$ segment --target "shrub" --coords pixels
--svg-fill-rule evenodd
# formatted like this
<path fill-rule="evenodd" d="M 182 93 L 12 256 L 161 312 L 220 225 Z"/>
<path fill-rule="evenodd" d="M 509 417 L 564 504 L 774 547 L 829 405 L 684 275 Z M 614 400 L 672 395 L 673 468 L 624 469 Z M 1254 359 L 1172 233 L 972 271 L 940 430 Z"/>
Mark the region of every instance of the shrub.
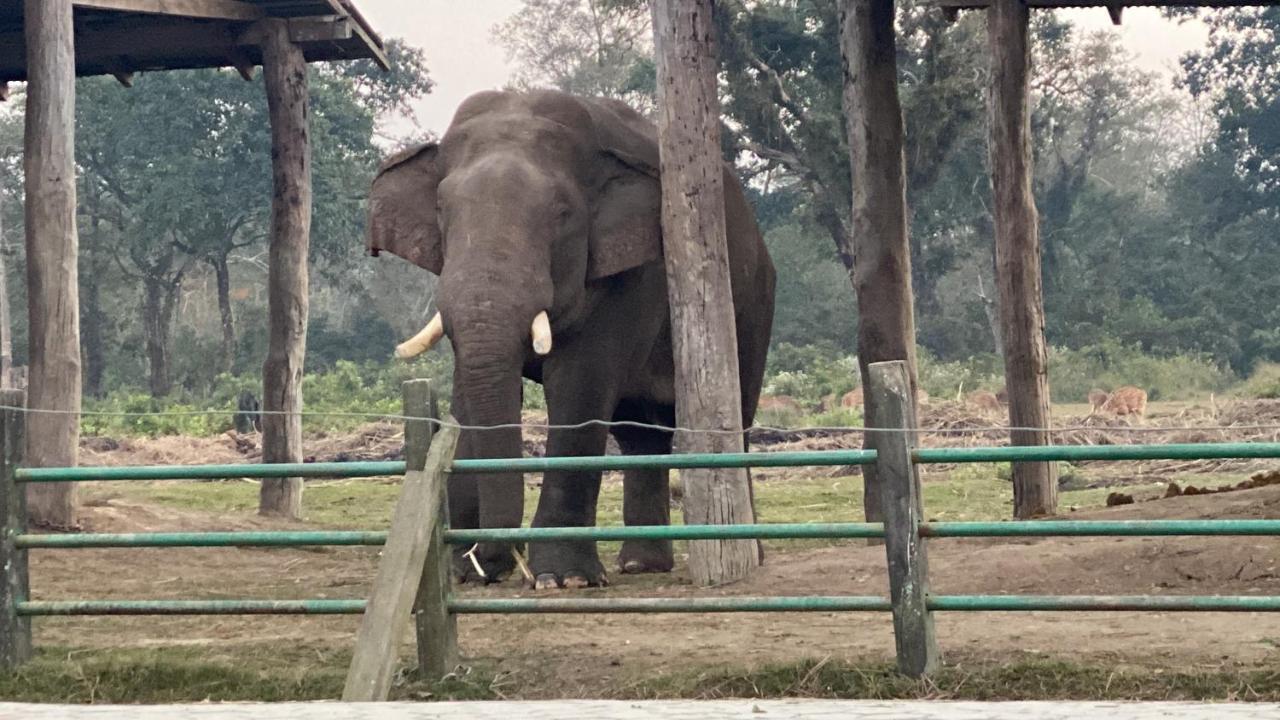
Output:
<path fill-rule="evenodd" d="M 1246 398 L 1265 399 L 1280 399 L 1280 363 L 1262 362 L 1257 365 L 1246 380 L 1233 390 L 1233 394 Z"/>
<path fill-rule="evenodd" d="M 1110 391 L 1120 386 L 1131 385 L 1144 389 L 1150 400 L 1186 400 L 1225 390 L 1235 378 L 1228 369 L 1211 361 L 1207 356 L 1187 354 L 1163 357 L 1145 354 L 1137 347 L 1123 345 L 1114 341 L 1105 341 L 1075 350 L 1052 348 L 1050 356 L 1050 384 L 1054 401 L 1064 403 L 1083 403 L 1091 389 L 1098 388 Z"/>

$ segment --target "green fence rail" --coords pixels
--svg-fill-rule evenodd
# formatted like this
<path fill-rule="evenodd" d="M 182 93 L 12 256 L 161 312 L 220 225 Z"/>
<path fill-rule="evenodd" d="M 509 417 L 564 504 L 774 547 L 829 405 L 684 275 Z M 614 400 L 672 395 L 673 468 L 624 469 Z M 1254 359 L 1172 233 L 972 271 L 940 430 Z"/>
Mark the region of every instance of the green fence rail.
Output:
<path fill-rule="evenodd" d="M 1185 536 L 1280 536 L 1280 519 L 1108 521 L 925 522 L 919 503 L 918 465 L 990 462 L 1118 461 L 1280 458 L 1280 443 L 1228 443 L 1185 445 L 1062 446 L 919 449 L 908 427 L 895 426 L 901 431 L 880 449 L 803 452 L 460 460 L 438 464 L 439 474 L 516 473 L 653 469 L 879 465 L 881 477 L 887 477 L 885 523 L 797 523 L 720 526 L 686 526 L 450 529 L 436 532 L 436 542 L 454 545 L 567 541 L 884 538 L 889 556 L 890 596 L 625 598 L 461 598 L 444 590 L 418 603 L 418 612 L 431 616 L 419 624 L 420 657 L 456 654 L 452 617 L 462 614 L 557 613 L 844 612 L 894 612 L 900 669 L 915 676 L 929 672 L 937 662 L 930 612 L 1012 611 L 1169 611 L 1280 612 L 1280 596 L 1108 596 L 930 595 L 923 553 L 930 538 Z M 30 655 L 30 617 L 120 615 L 363 614 L 374 602 L 358 599 L 246 600 L 32 600 L 27 597 L 26 556 L 27 551 L 109 548 L 381 546 L 391 541 L 388 531 L 289 531 L 39 534 L 26 532 L 20 515 L 22 483 L 149 480 L 204 480 L 228 478 L 353 478 L 404 475 L 407 462 L 373 462 L 130 467 L 18 468 L 15 463 L 20 412 L 0 411 L 0 433 L 5 445 L 0 468 L 0 621 L 0 667 L 13 667 Z M 910 401 L 903 392 L 890 392 L 890 405 L 908 419 Z M 447 577 L 451 553 L 432 553 L 442 577 Z M 873 373 L 873 390 L 896 387 L 878 370 Z M 405 451 L 421 465 L 425 448 Z M 404 414 L 420 417 L 425 407 L 408 407 Z M 8 395 L 5 405 L 22 405 Z M 883 416 L 868 419 L 885 426 Z"/>
<path fill-rule="evenodd" d="M 449 530 L 444 533 L 445 542 L 456 545 L 565 541 L 692 540 L 723 539 L 850 539 L 883 538 L 885 534 L 883 523 L 778 523 L 725 526 L 623 526 Z M 1280 536 L 1280 520 L 1157 520 L 1153 521 L 1034 521 L 1012 522 L 944 522 L 922 523 L 918 531 L 919 537 L 944 538 L 1174 536 Z M 387 540 L 387 531 L 253 531 L 245 532 L 205 532 L 85 534 L 21 534 L 13 537 L 14 547 L 22 549 L 149 548 L 355 546 L 382 546 Z"/>

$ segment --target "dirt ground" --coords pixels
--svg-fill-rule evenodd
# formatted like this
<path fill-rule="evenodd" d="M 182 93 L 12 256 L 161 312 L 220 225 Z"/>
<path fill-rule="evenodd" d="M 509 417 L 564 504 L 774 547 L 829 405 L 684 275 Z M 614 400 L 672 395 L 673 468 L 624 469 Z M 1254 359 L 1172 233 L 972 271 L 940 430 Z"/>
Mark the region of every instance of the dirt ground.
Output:
<path fill-rule="evenodd" d="M 547 697 L 599 696 L 630 680 L 730 666 L 742 668 L 828 657 L 853 660 L 891 658 L 893 641 L 889 615 L 876 613 L 462 617 L 460 627 L 461 648 L 470 661 L 481 661 Z M 1119 539 L 935 540 L 930 544 L 932 589 L 938 593 L 1138 594 L 1280 594 L 1276 541 L 1263 538 L 1123 538 Z M 1264 666 L 1275 662 L 1280 635 L 1280 616 L 1272 614 L 1178 613 L 941 613 L 936 619 L 943 654 L 970 660 L 1031 655 L 1170 667 Z M 375 549 L 214 549 L 33 552 L 33 598 L 77 598 L 362 597 L 375 570 Z M 356 618 L 211 618 L 132 618 L 36 619 L 35 642 L 70 650 L 197 645 L 216 655 L 235 654 L 238 647 L 277 644 L 315 647 L 317 656 L 351 647 Z M 593 596 L 786 595 L 886 594 L 883 548 L 851 543 L 837 547 L 794 551 L 773 547 L 765 567 L 747 582 L 706 592 L 689 587 L 680 568 L 670 577 L 615 577 L 612 588 L 588 591 Z M 1280 517 L 1280 486 L 1213 496 L 1186 497 L 1077 514 L 1078 518 Z M 251 519 L 230 519 L 114 501 L 87 508 L 87 526 L 96 531 L 280 528 L 298 525 Z M 464 596 L 528 595 L 513 582 L 500 587 L 463 589 Z M 412 654 L 411 638 L 405 637 L 404 653 Z"/>
<path fill-rule="evenodd" d="M 465 616 L 460 619 L 460 644 L 466 660 L 495 668 L 500 677 L 519 678 L 522 697 L 603 697 L 643 678 L 812 660 L 888 660 L 893 654 L 892 624 L 888 613 L 728 614 L 724 615 Z M 1106 539 L 932 540 L 929 547 L 933 592 L 941 594 L 1280 594 L 1280 541 L 1268 538 L 1113 538 Z M 1123 613 L 939 613 L 936 627 L 944 657 L 965 662 L 1027 656 L 1170 668 L 1274 667 L 1280 645 L 1280 613 Z M 362 598 L 375 571 L 377 551 L 371 548 L 104 550 L 32 551 L 32 596 L 37 599 L 112 598 Z M 318 662 L 350 649 L 357 620 L 353 617 L 41 618 L 34 620 L 36 646 L 65 648 L 69 655 L 90 650 L 195 646 L 216 658 L 266 646 L 313 648 Z M 746 582 L 711 590 L 693 589 L 680 566 L 671 576 L 611 576 L 613 587 L 585 592 L 590 596 L 886 595 L 884 548 L 850 541 L 834 547 L 799 549 L 769 544 L 766 566 Z M 302 524 L 184 510 L 90 488 L 86 488 L 85 530 L 100 532 L 301 528 Z M 1072 514 L 1071 518 L 1280 518 L 1280 485 L 1219 494 L 1179 497 Z M 101 445 L 90 464 L 246 461 L 245 452 L 232 437 L 211 440 L 167 439 Z M 366 456 L 393 457 L 400 441 L 393 428 L 371 428 L 364 432 Z M 461 589 L 462 596 L 530 596 L 513 581 L 499 587 Z M 316 450 L 317 455 L 360 457 L 358 449 L 335 441 Z M 412 637 L 404 638 L 403 654 L 412 656 Z"/>

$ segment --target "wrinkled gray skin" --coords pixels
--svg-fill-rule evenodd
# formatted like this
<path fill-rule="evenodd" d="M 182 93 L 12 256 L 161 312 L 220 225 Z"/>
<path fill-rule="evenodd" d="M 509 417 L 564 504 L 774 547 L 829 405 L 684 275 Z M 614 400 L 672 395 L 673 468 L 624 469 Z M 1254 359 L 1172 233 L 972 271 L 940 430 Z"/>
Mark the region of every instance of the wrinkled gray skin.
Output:
<path fill-rule="evenodd" d="M 439 275 L 438 303 L 456 358 L 452 412 L 464 425 L 489 426 L 521 422 L 522 375 L 544 385 L 551 425 L 571 425 L 599 419 L 674 425 L 673 358 L 660 225 L 660 187 L 655 126 L 620 102 L 575 97 L 551 90 L 528 93 L 484 92 L 463 102 L 443 140 L 408 150 L 387 161 L 374 181 L 370 202 L 370 250 L 387 250 Z M 726 167 L 726 215 L 739 353 L 744 423 L 751 424 L 761 386 L 774 306 L 774 269 L 738 181 Z M 448 506 L 452 528 L 517 528 L 522 523 L 524 487 L 519 474 L 451 477 Z M 601 474 L 592 472 L 547 472 L 533 526 L 592 526 L 595 522 Z M 602 585 L 606 578 L 594 542 L 532 543 L 528 561 L 540 587 Z M 630 471 L 625 474 L 623 515 L 628 525 L 669 524 L 669 491 L 666 471 Z M 462 432 L 458 458 L 520 457 L 522 449 L 519 429 Z M 548 456 L 597 456 L 605 453 L 606 427 L 549 431 Z M 618 559 L 623 572 L 666 572 L 673 566 L 670 542 L 626 542 Z M 672 451 L 669 433 L 621 427 L 610 430 L 625 454 L 660 454 Z M 509 575 L 514 566 L 509 545 L 480 546 L 475 555 L 490 582 Z M 536 356 L 531 347 L 530 322 L 543 309 L 549 312 L 555 346 L 548 356 Z M 479 578 L 470 562 L 455 556 L 455 569 L 462 580 Z"/>

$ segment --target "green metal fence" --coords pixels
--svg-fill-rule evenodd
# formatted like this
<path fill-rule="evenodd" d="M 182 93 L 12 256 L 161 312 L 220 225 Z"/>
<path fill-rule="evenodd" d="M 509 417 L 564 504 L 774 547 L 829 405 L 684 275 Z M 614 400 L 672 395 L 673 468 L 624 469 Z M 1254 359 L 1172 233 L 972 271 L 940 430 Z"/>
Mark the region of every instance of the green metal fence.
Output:
<path fill-rule="evenodd" d="M 884 523 L 809 523 L 703 526 L 452 529 L 439 532 L 424 572 L 446 572 L 451 554 L 442 550 L 444 544 L 521 543 L 573 540 L 689 540 L 827 538 L 884 538 L 888 562 L 890 596 L 651 598 L 460 598 L 443 590 L 438 597 L 417 599 L 420 659 L 456 656 L 454 617 L 460 614 L 531 613 L 809 612 L 868 611 L 893 612 L 900 669 L 915 676 L 929 672 L 938 660 L 931 613 L 942 611 L 1280 611 L 1280 596 L 1060 596 L 932 595 L 928 589 L 926 542 L 934 538 L 1140 536 L 1280 536 L 1280 520 L 1040 521 L 1011 522 L 923 522 L 917 466 L 931 463 L 1242 458 L 1280 458 L 1280 443 L 916 449 L 914 409 L 903 388 L 904 369 L 898 363 L 880 363 L 871 377 L 881 408 L 868 425 L 897 431 L 876 436 L 876 449 L 793 453 L 456 460 L 441 469 L 440 475 L 490 472 L 615 471 L 639 468 L 787 467 L 875 464 L 884 484 Z M 23 485 L 30 483 L 150 480 L 197 480 L 223 478 L 328 477 L 354 478 L 405 474 L 407 462 L 389 462 L 88 468 L 19 468 L 22 413 L 6 409 L 0 416 L 4 448 L 0 470 L 0 561 L 4 575 L 0 588 L 0 665 L 12 667 L 30 656 L 30 617 L 86 615 L 362 614 L 373 600 L 33 600 L 28 597 L 27 554 L 31 551 L 87 548 L 377 546 L 389 542 L 388 531 L 186 532 L 102 534 L 33 534 L 24 529 Z M 409 466 L 423 467 L 425 448 L 405 448 Z M 427 405 L 407 406 L 406 417 L 425 418 Z M 3 404 L 20 408 L 21 396 L 8 394 Z"/>

